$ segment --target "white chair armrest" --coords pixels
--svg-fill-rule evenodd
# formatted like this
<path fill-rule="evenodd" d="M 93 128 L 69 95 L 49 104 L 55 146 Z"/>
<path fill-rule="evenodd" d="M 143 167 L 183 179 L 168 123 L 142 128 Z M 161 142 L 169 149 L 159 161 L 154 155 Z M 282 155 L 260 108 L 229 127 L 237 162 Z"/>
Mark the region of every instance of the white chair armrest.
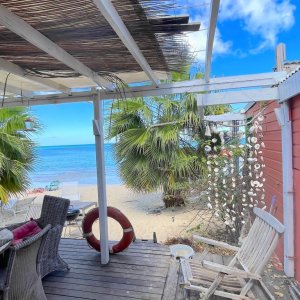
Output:
<path fill-rule="evenodd" d="M 240 248 L 235 246 L 230 245 L 224 242 L 222 242 L 211 239 L 196 235 L 193 235 L 193 238 L 197 241 L 202 242 L 206 244 L 215 246 L 224 248 L 230 250 L 238 252 Z"/>
<path fill-rule="evenodd" d="M 206 269 L 208 269 L 214 271 L 223 273 L 238 276 L 236 277 L 246 278 L 258 280 L 262 280 L 261 276 L 258 275 L 251 272 L 249 272 L 239 269 L 235 267 L 230 267 L 216 263 L 204 260 L 202 262 L 202 266 Z"/>

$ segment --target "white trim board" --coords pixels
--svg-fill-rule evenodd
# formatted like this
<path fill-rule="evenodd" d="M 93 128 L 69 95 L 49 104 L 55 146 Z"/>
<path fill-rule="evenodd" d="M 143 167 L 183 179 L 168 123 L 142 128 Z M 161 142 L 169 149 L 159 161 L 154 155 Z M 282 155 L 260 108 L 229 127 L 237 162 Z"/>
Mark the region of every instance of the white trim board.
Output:
<path fill-rule="evenodd" d="M 272 88 L 267 88 L 256 90 L 245 90 L 233 92 L 225 92 L 219 93 L 201 94 L 197 95 L 197 100 L 198 106 L 205 106 L 221 104 L 229 104 L 242 103 L 253 102 L 268 101 L 279 100 L 279 96 L 278 87 Z"/>
<path fill-rule="evenodd" d="M 284 81 L 278 86 L 279 92 L 280 97 L 279 102 L 283 102 L 292 98 L 300 94 L 300 69 L 299 71 L 292 75 Z"/>

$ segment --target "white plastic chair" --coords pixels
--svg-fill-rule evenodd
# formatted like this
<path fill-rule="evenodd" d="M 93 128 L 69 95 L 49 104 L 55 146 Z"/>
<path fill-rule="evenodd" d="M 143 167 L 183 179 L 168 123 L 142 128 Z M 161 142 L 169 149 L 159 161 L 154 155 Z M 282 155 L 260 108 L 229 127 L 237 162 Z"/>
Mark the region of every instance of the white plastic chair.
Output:
<path fill-rule="evenodd" d="M 34 201 L 37 198 L 35 197 L 29 197 L 31 198 L 19 199 L 11 199 L 2 207 L 3 211 L 7 211 L 12 213 L 14 216 L 19 213 L 24 212 L 28 212 L 30 206 Z"/>

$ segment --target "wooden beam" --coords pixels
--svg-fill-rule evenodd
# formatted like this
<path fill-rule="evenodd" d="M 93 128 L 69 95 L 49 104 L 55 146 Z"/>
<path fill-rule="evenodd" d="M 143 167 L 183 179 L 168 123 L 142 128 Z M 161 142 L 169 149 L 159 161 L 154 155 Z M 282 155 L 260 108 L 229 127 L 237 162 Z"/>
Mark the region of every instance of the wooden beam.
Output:
<path fill-rule="evenodd" d="M 270 101 L 279 100 L 279 96 L 278 87 L 272 88 L 266 88 L 245 90 L 241 90 L 233 92 L 223 92 L 219 93 L 201 94 L 197 95 L 198 106 L 205 106 L 221 104 L 229 104 L 244 103 L 251 102 Z"/>
<path fill-rule="evenodd" d="M 158 78 L 152 69 L 139 48 L 129 31 L 113 5 L 110 0 L 93 0 L 93 1 L 107 21 L 114 30 L 119 37 L 135 59 L 142 69 L 147 75 L 154 85 L 159 86 L 160 82 Z"/>
<path fill-rule="evenodd" d="M 189 15 L 176 15 L 172 16 L 165 16 L 149 17 L 148 19 L 149 23 L 153 25 L 170 24 L 188 24 L 189 20 Z"/>
<path fill-rule="evenodd" d="M 211 65 L 213 46 L 214 40 L 216 27 L 218 14 L 220 2 L 220 0 L 211 0 L 210 18 L 209 31 L 208 29 L 206 48 L 205 69 L 205 75 L 204 77 L 206 82 L 208 82 L 210 77 L 211 69 Z"/>
<path fill-rule="evenodd" d="M 163 24 L 153 25 L 152 28 L 154 32 L 159 33 L 181 32 L 192 32 L 199 31 L 200 27 L 200 23 L 198 22 L 192 22 L 188 24 Z"/>
<path fill-rule="evenodd" d="M 25 70 L 19 66 L 4 59 L 0 58 L 0 69 L 1 69 L 9 73 L 19 76 L 28 80 L 39 84 L 48 88 L 54 89 L 56 91 L 60 91 L 64 93 L 69 94 L 71 89 L 63 85 L 59 84 L 52 80 L 47 78 L 43 78 L 26 74 Z"/>
<path fill-rule="evenodd" d="M 50 55 L 63 63 L 80 74 L 89 78 L 94 82 L 100 86 L 105 87 L 109 87 L 110 84 L 96 73 L 89 68 L 56 44 L 38 31 L 22 19 L 2 5 L 0 5 L 0 23 L 32 44 Z"/>

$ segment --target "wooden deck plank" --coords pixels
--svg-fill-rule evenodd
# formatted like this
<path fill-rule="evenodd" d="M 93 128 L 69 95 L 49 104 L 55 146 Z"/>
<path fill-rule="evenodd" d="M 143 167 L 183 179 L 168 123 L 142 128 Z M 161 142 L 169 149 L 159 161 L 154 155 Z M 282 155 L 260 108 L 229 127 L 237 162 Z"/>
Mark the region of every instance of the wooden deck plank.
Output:
<path fill-rule="evenodd" d="M 141 254 L 147 254 L 165 256 L 170 256 L 170 251 L 165 250 L 161 250 L 155 249 L 156 250 L 150 249 L 146 249 L 135 247 L 131 247 L 127 249 L 126 248 L 125 253 L 132 253 L 136 255 Z M 60 251 L 65 252 L 63 251 L 74 252 L 78 252 L 80 249 L 80 252 L 85 252 L 90 253 L 91 251 L 95 251 L 94 249 L 90 248 L 87 246 L 81 245 L 77 246 L 77 248 L 76 249 L 70 248 L 70 245 L 61 245 L 59 248 Z M 123 252 L 119 253 L 118 254 L 118 255 L 122 255 Z"/>
<path fill-rule="evenodd" d="M 84 274 L 84 272 L 86 272 L 90 271 L 96 274 L 103 275 L 104 277 L 103 273 L 105 274 L 109 274 L 109 276 L 123 276 L 120 274 L 127 274 L 127 278 L 130 278 L 129 275 L 133 275 L 140 278 L 145 277 L 158 277 L 158 278 L 167 276 L 166 275 L 168 270 L 167 269 L 158 271 L 154 270 L 155 271 L 148 270 L 148 268 L 143 270 L 127 268 L 130 266 L 123 266 L 123 268 L 118 268 L 118 265 L 110 266 L 103 268 L 99 269 L 99 266 L 91 265 L 84 265 L 71 263 L 70 265 L 74 271 L 75 272 Z M 160 280 L 162 279 L 157 279 Z"/>
<path fill-rule="evenodd" d="M 152 300 L 156 300 L 161 299 L 161 295 L 147 293 L 147 291 L 143 292 L 132 291 L 127 289 L 127 290 L 118 289 L 107 287 L 93 286 L 93 287 L 82 284 L 78 284 L 59 282 L 52 282 L 48 280 L 44 282 L 43 286 L 46 287 L 61 288 L 74 291 L 83 292 L 91 292 L 99 294 L 109 295 L 116 296 L 125 296 L 125 295 L 131 298 L 139 299 Z"/>
<path fill-rule="evenodd" d="M 99 299 L 103 300 L 130 299 L 134 299 L 157 300 L 162 298 L 170 263 L 169 248 L 163 245 L 155 244 L 148 242 L 138 241 L 130 246 L 127 250 L 119 254 L 111 255 L 109 264 L 104 266 L 100 262 L 100 253 L 90 249 L 85 240 L 77 239 L 62 239 L 60 244 L 59 251 L 61 256 L 69 265 L 71 269 L 67 272 L 55 272 L 43 279 L 43 284 L 48 300 L 74 299 L 83 300 Z"/>
<path fill-rule="evenodd" d="M 142 277 L 138 275 L 134 278 L 128 278 L 126 275 L 128 274 L 121 274 L 124 276 L 120 276 L 120 272 L 114 276 L 110 276 L 111 274 L 112 273 L 107 274 L 104 272 L 101 274 L 98 273 L 94 274 L 89 273 L 91 272 L 82 273 L 82 271 L 77 273 L 76 269 L 72 269 L 72 272 L 56 272 L 52 274 L 53 277 L 76 278 L 80 278 L 78 279 L 84 278 L 89 280 L 93 280 L 99 282 L 107 282 L 124 284 L 133 285 L 147 286 L 157 288 L 162 288 L 164 287 L 164 283 L 162 282 L 161 278 L 157 280 L 149 280 L 153 277 L 147 276 L 142 276 Z"/>
<path fill-rule="evenodd" d="M 96 287 L 99 287 L 108 288 L 116 290 L 122 290 L 127 291 L 138 292 L 161 295 L 163 290 L 163 286 L 155 287 L 151 286 L 137 285 L 133 283 L 129 284 L 129 283 L 122 284 L 124 283 L 118 283 L 106 281 L 104 282 L 96 279 L 87 278 L 85 277 L 84 279 L 64 276 L 59 277 L 57 276 L 52 276 L 48 278 L 47 282 L 55 282 L 64 283 L 67 285 L 75 284 L 78 285 L 83 285 L 93 290 L 95 286 Z"/>

